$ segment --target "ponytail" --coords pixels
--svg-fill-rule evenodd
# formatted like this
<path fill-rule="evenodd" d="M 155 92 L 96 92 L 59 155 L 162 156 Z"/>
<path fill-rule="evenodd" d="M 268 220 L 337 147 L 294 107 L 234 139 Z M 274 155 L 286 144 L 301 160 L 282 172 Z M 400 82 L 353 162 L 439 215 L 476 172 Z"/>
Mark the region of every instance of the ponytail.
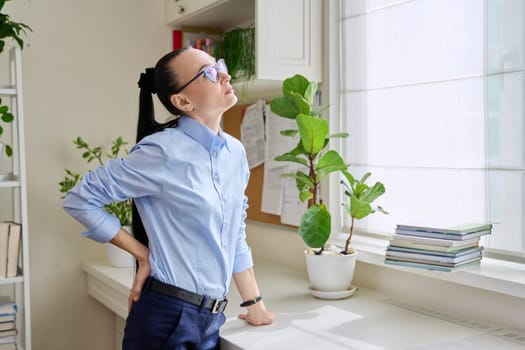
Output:
<path fill-rule="evenodd" d="M 174 51 L 167 54 L 160 59 L 154 68 L 146 68 L 145 73 L 141 73 L 138 84 L 140 89 L 138 118 L 136 142 L 140 141 L 145 137 L 168 128 L 177 126 L 178 118 L 171 119 L 164 123 L 160 123 L 155 120 L 154 106 L 153 101 L 152 94 L 156 94 L 165 108 L 176 117 L 182 113 L 171 102 L 171 96 L 176 93 L 179 86 L 178 80 L 176 74 L 170 65 L 171 61 L 181 53 L 187 50 L 188 46 Z M 132 229 L 134 237 L 145 246 L 149 245 L 148 237 L 136 206 L 133 200 L 132 207 Z"/>

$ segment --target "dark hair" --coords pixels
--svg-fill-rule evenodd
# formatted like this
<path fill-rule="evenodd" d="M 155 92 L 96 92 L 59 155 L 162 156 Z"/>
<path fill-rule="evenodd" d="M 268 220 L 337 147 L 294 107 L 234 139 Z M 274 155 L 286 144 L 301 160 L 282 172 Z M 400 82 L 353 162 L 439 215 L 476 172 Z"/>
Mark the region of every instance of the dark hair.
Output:
<path fill-rule="evenodd" d="M 171 96 L 176 92 L 180 85 L 178 81 L 176 73 L 172 68 L 170 64 L 173 59 L 190 47 L 185 47 L 169 53 L 162 57 L 157 63 L 154 68 L 147 68 L 145 72 L 141 74 L 138 84 L 140 88 L 139 107 L 137 131 L 136 143 L 137 143 L 145 137 L 169 127 L 176 127 L 178 118 L 171 119 L 164 123 L 159 123 L 155 119 L 153 100 L 152 94 L 156 93 L 159 99 L 165 108 L 176 117 L 182 113 L 171 102 Z M 132 208 L 132 228 L 134 237 L 145 246 L 149 246 L 149 241 L 144 226 L 134 202 Z"/>

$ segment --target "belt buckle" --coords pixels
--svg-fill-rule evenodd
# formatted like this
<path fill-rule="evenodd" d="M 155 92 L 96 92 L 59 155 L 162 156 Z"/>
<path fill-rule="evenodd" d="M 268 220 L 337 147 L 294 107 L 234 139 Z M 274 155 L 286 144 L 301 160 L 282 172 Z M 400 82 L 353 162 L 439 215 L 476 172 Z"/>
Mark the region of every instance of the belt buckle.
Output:
<path fill-rule="evenodd" d="M 220 298 L 222 299 L 217 299 L 215 300 L 211 309 L 211 313 L 214 314 L 224 311 L 228 302 L 226 298 Z"/>

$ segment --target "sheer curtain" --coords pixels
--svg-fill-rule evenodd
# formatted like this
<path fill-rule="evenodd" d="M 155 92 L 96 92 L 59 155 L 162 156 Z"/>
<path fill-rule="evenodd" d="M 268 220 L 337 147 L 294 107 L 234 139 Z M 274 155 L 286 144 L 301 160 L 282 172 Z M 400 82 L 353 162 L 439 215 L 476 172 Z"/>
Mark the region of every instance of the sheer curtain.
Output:
<path fill-rule="evenodd" d="M 384 182 L 387 193 L 378 201 L 391 215 L 374 214 L 357 223 L 359 231 L 391 234 L 397 223 L 414 221 L 491 222 L 494 226 L 493 233 L 485 243 L 489 250 L 521 255 L 525 252 L 524 226 L 525 208 L 525 106 L 525 2 L 518 0 L 456 0 L 366 1 L 342 0 L 340 12 L 341 36 L 341 124 L 350 135 L 343 150 L 354 174 L 358 177 L 368 171 L 373 172 L 370 181 Z"/>

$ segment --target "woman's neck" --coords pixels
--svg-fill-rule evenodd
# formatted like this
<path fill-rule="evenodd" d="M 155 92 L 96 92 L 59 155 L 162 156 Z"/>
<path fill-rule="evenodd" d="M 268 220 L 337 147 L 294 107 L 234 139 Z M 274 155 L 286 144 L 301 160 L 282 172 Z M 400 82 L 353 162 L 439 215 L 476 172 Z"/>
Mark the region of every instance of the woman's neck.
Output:
<path fill-rule="evenodd" d="M 222 115 L 217 116 L 219 117 L 208 117 L 197 115 L 191 115 L 189 116 L 193 118 L 196 120 L 205 125 L 215 133 L 215 134 L 218 133 L 220 127 L 220 123 L 222 116 Z"/>

